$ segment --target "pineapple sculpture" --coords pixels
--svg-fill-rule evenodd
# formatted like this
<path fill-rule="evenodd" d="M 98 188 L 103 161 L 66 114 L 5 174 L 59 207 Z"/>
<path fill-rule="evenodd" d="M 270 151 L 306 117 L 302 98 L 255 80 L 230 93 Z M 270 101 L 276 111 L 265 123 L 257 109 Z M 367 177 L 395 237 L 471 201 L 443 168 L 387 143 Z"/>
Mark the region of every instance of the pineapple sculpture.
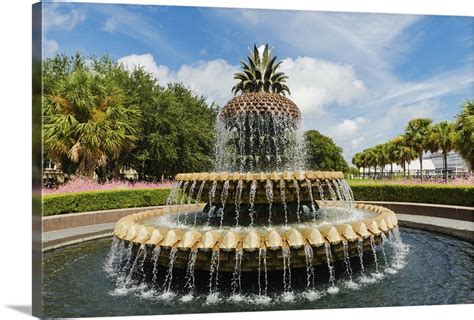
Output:
<path fill-rule="evenodd" d="M 255 44 L 247 58 L 248 62 L 241 61 L 242 71 L 235 73 L 233 78 L 238 81 L 231 90 L 235 97 L 231 98 L 221 111 L 218 121 L 220 122 L 218 135 L 217 156 L 217 170 L 247 172 L 295 170 L 304 168 L 304 157 L 302 151 L 302 136 L 299 130 L 301 119 L 301 113 L 296 104 L 284 95 L 290 94 L 290 90 L 286 83 L 287 76 L 282 72 L 278 72 L 283 61 L 277 61 L 277 57 L 272 55 L 272 51 L 267 44 L 261 53 Z"/>

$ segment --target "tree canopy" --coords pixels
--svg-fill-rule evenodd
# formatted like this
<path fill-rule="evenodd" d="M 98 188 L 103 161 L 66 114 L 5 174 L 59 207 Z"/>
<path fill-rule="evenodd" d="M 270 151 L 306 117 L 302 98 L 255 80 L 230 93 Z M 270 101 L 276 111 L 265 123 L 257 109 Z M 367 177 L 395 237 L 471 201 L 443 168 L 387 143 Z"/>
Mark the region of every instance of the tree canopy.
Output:
<path fill-rule="evenodd" d="M 65 174 L 92 175 L 95 171 L 101 179 L 118 178 L 120 169 L 126 164 L 136 169 L 141 179 L 154 180 L 173 177 L 178 172 L 202 171 L 210 169 L 214 143 L 214 135 L 213 128 L 218 109 L 216 105 L 207 103 L 205 99 L 180 83 L 160 86 L 158 80 L 138 66 L 130 72 L 107 56 L 86 58 L 79 54 L 73 56 L 59 55 L 43 60 L 43 133 L 45 158 L 53 160 Z"/>
<path fill-rule="evenodd" d="M 342 153 L 343 150 L 334 143 L 332 139 L 322 134 L 316 130 L 310 130 L 305 132 L 305 136 L 307 153 L 307 165 L 312 170 L 335 171 L 340 171 L 347 172 L 349 168 L 348 164 L 344 159 Z"/>
<path fill-rule="evenodd" d="M 471 99 L 464 102 L 461 107 L 461 111 L 457 117 L 455 122 L 456 140 L 456 145 L 455 147 L 457 150 L 469 165 L 472 172 L 474 169 L 474 100 Z"/>

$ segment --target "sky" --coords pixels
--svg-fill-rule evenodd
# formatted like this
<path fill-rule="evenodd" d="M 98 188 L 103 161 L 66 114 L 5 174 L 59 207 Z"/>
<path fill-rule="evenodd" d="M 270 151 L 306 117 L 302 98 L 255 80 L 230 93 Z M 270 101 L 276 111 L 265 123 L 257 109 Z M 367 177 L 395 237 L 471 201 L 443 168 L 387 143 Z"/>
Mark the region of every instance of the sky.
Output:
<path fill-rule="evenodd" d="M 332 138 L 342 149 L 348 163 L 356 152 L 386 141 L 402 133 L 409 119 L 426 116 L 436 122 L 446 120 L 453 121 L 465 99 L 474 98 L 474 17 L 435 16 L 278 10 L 234 9 L 137 5 L 66 3 L 43 3 L 42 34 L 43 56 L 50 57 L 57 53 L 73 54 L 79 52 L 87 56 L 107 54 L 130 70 L 139 65 L 155 76 L 162 86 L 170 82 L 181 82 L 207 99 L 222 106 L 232 97 L 231 89 L 234 84 L 233 74 L 239 70 L 239 61 L 246 58 L 249 47 L 268 43 L 277 57 L 284 61 L 280 69 L 289 76 L 287 83 L 291 91 L 290 98 L 299 106 L 303 115 L 304 130 L 315 129 Z"/>

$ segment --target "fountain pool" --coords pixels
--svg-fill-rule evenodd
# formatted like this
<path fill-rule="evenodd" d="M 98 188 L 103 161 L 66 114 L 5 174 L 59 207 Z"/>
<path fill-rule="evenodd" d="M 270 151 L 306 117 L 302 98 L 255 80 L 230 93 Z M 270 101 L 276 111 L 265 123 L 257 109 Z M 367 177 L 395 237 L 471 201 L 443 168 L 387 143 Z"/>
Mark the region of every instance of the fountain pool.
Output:
<path fill-rule="evenodd" d="M 350 280 L 343 262 L 335 264 L 336 281 L 333 289 L 328 282 L 329 274 L 327 266 L 314 267 L 314 289 L 307 291 L 307 272 L 305 268 L 291 269 L 291 293 L 283 294 L 282 271 L 268 271 L 268 298 L 262 299 L 258 293 L 258 284 L 253 273 L 242 273 L 241 286 L 249 292 L 241 296 L 232 294 L 232 273 L 220 274 L 219 284 L 215 294 L 210 296 L 208 289 L 209 272 L 196 272 L 196 290 L 193 296 L 189 296 L 186 290 L 179 291 L 186 279 L 186 270 L 174 270 L 171 290 L 167 293 L 163 291 L 162 283 L 153 286 L 153 282 L 136 279 L 124 288 L 117 284 L 121 280 L 111 275 L 106 264 L 112 241 L 108 238 L 78 244 L 46 252 L 44 256 L 44 310 L 46 315 L 53 317 L 106 316 L 239 311 L 366 307 L 450 304 L 461 303 L 474 303 L 472 260 L 474 256 L 474 244 L 419 230 L 400 228 L 403 243 L 396 254 L 394 247 L 387 241 L 384 246 L 388 260 L 386 266 L 381 248 L 377 250 L 380 271 L 376 274 L 373 256 L 368 251 L 364 255 L 364 272 L 357 258 L 351 258 L 352 282 Z M 161 268 L 159 272 L 163 274 L 166 268 Z"/>

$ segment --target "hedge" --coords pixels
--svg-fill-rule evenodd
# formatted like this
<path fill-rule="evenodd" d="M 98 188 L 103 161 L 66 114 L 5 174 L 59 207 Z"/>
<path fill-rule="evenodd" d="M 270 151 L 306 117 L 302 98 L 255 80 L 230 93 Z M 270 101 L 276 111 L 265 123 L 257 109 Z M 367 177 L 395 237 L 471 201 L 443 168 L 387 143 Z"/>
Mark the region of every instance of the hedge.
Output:
<path fill-rule="evenodd" d="M 47 216 L 59 214 L 125 208 L 142 207 L 164 205 L 170 192 L 170 189 L 162 188 L 157 189 L 132 189 L 100 191 L 93 191 L 52 195 L 47 195 L 43 197 L 43 216 Z M 439 204 L 469 206 L 474 206 L 474 186 L 417 185 L 407 185 L 363 183 L 350 183 L 351 187 L 353 191 L 355 200 L 362 201 L 383 201 L 406 202 Z"/>
<path fill-rule="evenodd" d="M 43 216 L 48 216 L 66 213 L 71 213 L 93 211 L 112 209 L 125 208 L 156 206 L 165 204 L 171 189 L 163 188 L 157 188 L 155 189 L 126 189 L 120 190 L 92 191 L 72 193 L 47 195 L 43 197 Z"/>
<path fill-rule="evenodd" d="M 362 201 L 385 201 L 404 202 L 425 203 L 466 206 L 474 206 L 474 186 L 456 186 L 434 185 L 414 185 L 376 184 L 351 183 L 350 186 L 353 191 L 355 200 Z"/>

